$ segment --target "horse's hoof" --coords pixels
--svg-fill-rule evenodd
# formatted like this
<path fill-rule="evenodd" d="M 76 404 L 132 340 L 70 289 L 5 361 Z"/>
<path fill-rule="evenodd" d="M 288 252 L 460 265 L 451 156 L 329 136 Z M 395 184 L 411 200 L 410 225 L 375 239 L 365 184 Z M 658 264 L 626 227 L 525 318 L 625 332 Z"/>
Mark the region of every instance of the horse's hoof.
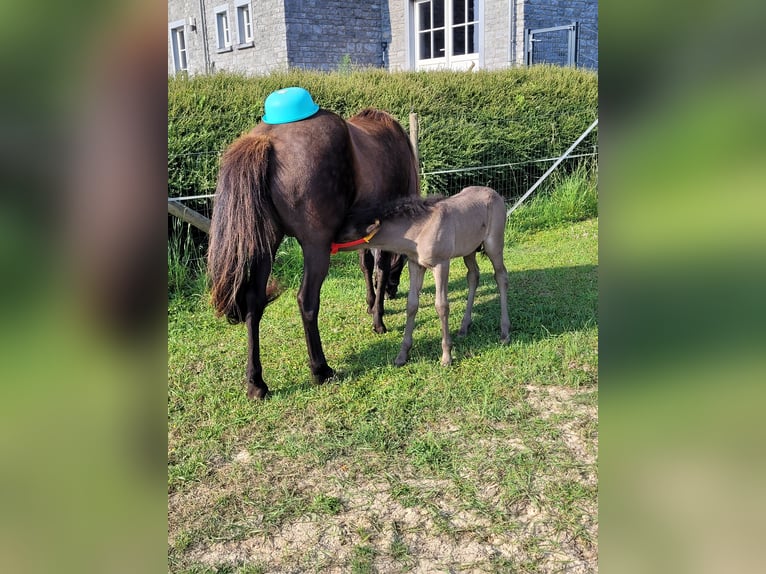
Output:
<path fill-rule="evenodd" d="M 378 334 L 385 334 L 387 331 L 387 327 L 386 329 L 385 325 L 382 324 L 378 326 L 373 326 L 373 330 Z"/>
<path fill-rule="evenodd" d="M 443 359 L 441 360 L 441 364 L 443 367 L 447 367 L 451 366 L 452 362 L 452 358 L 451 357 L 448 359 Z"/>
<path fill-rule="evenodd" d="M 329 380 L 335 376 L 335 371 L 327 365 L 323 365 L 318 371 L 313 373 L 313 379 L 315 384 L 322 384 Z"/>
<path fill-rule="evenodd" d="M 261 387 L 257 386 L 250 381 L 247 385 L 247 397 L 252 400 L 261 400 L 265 399 L 269 391 L 267 386 L 265 384 Z"/>

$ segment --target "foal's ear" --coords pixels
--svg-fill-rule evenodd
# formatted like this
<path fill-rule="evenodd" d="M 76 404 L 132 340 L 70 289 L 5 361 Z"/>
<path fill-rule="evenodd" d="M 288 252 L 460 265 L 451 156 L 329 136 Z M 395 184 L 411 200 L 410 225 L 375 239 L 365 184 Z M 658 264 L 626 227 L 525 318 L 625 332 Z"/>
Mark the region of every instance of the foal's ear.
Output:
<path fill-rule="evenodd" d="M 370 233 L 374 231 L 380 227 L 380 220 L 376 219 L 374 223 L 366 228 L 366 233 Z"/>

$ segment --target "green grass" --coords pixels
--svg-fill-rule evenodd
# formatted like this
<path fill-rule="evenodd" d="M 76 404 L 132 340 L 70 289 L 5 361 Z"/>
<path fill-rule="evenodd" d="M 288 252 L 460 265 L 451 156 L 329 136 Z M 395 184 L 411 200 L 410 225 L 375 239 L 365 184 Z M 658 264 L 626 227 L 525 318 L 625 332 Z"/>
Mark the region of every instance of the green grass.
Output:
<path fill-rule="evenodd" d="M 529 572 L 560 569 L 569 564 L 595 569 L 597 526 L 597 370 L 598 366 L 597 269 L 598 221 L 595 216 L 595 188 L 587 177 L 574 177 L 511 215 L 506 237 L 512 340 L 508 346 L 499 345 L 499 302 L 488 259 L 478 257 L 481 273 L 471 333 L 465 338 L 456 337 L 467 292 L 464 267 L 458 259 L 451 265 L 449 292 L 455 363 L 449 368 L 440 367 L 440 334 L 431 275 L 425 277 L 410 362 L 400 369 L 392 365 L 404 332 L 406 276 L 397 299 L 386 302 L 386 335 L 375 335 L 365 310 L 364 289 L 355 252 L 335 255 L 322 294 L 320 325 L 325 354 L 339 375 L 323 386 L 312 385 L 296 298 L 301 256 L 295 243 L 283 244 L 275 271 L 288 288 L 266 311 L 261 327 L 263 373 L 273 393 L 265 402 L 248 402 L 243 384 L 247 342 L 245 329 L 215 318 L 200 287 L 179 289 L 168 301 L 168 414 L 169 572 L 348 571 L 355 572 L 468 569 Z"/>

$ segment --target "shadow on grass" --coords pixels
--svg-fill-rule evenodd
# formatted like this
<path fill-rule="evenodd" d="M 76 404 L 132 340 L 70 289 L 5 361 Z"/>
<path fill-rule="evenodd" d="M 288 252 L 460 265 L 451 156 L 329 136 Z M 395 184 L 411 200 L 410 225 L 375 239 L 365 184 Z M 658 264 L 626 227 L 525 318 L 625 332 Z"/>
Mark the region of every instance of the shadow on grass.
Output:
<path fill-rule="evenodd" d="M 508 302 L 512 343 L 531 343 L 597 325 L 598 293 L 596 264 L 509 272 Z M 478 354 L 499 346 L 500 307 L 499 296 L 492 272 L 482 271 L 473 312 L 472 324 L 467 337 L 458 337 L 456 331 L 465 309 L 467 293 L 466 277 L 451 279 L 448 286 L 450 305 L 450 321 L 455 366 L 466 356 Z M 400 303 L 395 306 L 386 301 L 388 335 L 379 336 L 366 328 L 358 351 L 343 355 L 343 366 L 331 364 L 337 375 L 325 384 L 346 384 L 371 370 L 388 368 L 397 354 L 402 340 L 409 277 L 405 274 L 399 288 Z M 417 315 L 409 364 L 428 362 L 438 364 L 441 354 L 441 336 L 437 317 L 433 311 L 434 287 L 431 282 L 421 292 L 420 310 Z M 307 365 L 290 384 L 270 384 L 272 401 L 310 392 L 318 386 L 312 379 Z M 369 316 L 360 311 L 358 318 L 368 328 Z M 365 308 L 363 289 L 359 289 L 359 310 Z M 349 269 L 355 280 L 361 281 L 358 269 Z M 296 344 L 294 352 L 307 353 L 304 345 Z M 333 343 L 322 337 L 325 348 Z M 427 335 L 424 321 L 429 323 Z M 423 312 L 429 306 L 431 313 Z"/>
<path fill-rule="evenodd" d="M 512 342 L 528 343 L 553 337 L 567 332 L 578 331 L 597 324 L 598 293 L 596 264 L 509 272 L 508 302 Z M 466 337 L 458 337 L 455 331 L 451 332 L 455 349 L 460 348 L 476 353 L 499 345 L 500 309 L 499 295 L 492 273 L 482 273 L 473 312 L 471 329 Z M 356 376 L 368 369 L 387 365 L 381 358 L 396 355 L 404 332 L 399 329 L 399 336 L 393 343 L 390 338 L 382 340 L 371 334 L 368 344 L 360 351 L 347 356 L 348 369 L 344 370 L 343 378 Z M 435 290 L 432 284 L 421 291 L 421 306 L 416 319 L 410 361 L 424 360 L 438 362 L 441 355 L 441 335 L 422 335 L 423 307 L 432 303 Z M 449 284 L 450 324 L 459 323 L 465 310 L 468 283 L 463 279 L 452 279 Z M 404 313 L 404 310 L 392 311 L 386 314 Z M 427 321 L 439 321 L 433 314 Z M 402 284 L 406 285 L 408 279 L 403 278 Z M 460 359 L 453 350 L 456 362 Z"/>

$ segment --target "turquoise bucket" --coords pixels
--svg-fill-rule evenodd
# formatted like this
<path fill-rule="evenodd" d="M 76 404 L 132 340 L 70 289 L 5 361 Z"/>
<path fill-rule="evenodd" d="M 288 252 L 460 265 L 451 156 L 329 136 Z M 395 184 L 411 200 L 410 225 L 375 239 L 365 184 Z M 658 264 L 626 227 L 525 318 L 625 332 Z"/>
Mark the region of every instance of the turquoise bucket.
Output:
<path fill-rule="evenodd" d="M 319 110 L 319 106 L 315 103 L 308 91 L 300 87 L 288 87 L 273 92 L 265 99 L 265 113 L 261 121 L 270 124 L 280 124 L 298 121 L 309 117 L 313 115 Z"/>

